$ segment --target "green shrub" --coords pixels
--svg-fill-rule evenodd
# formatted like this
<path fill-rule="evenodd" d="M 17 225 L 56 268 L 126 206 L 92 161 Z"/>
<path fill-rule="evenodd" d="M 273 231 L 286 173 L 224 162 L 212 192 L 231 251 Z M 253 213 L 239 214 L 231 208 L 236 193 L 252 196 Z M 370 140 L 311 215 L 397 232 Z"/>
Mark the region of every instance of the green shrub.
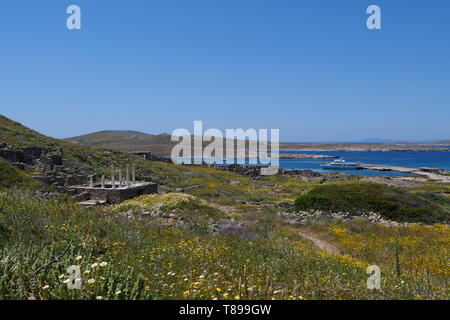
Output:
<path fill-rule="evenodd" d="M 429 200 L 421 196 L 406 192 L 383 184 L 366 182 L 346 182 L 337 184 L 336 183 L 317 186 L 301 196 L 293 203 L 296 210 L 317 210 L 337 212 L 345 212 L 357 214 L 362 213 L 376 212 L 386 219 L 403 222 L 416 222 L 433 223 L 447 221 L 448 215 L 441 207 Z"/>
<path fill-rule="evenodd" d="M 163 213 L 187 213 L 191 215 L 221 216 L 221 211 L 212 206 L 207 202 L 188 194 L 176 193 L 170 193 L 166 194 L 160 194 L 144 195 L 134 199 L 128 200 L 112 208 L 114 212 L 125 212 L 129 210 L 144 209 L 150 211 L 160 211 Z"/>
<path fill-rule="evenodd" d="M 3 244 L 7 239 L 9 235 L 10 231 L 9 230 L 6 226 L 2 218 L 0 216 L 0 248 L 1 248 Z"/>
<path fill-rule="evenodd" d="M 35 180 L 30 177 L 26 172 L 19 169 L 2 158 L 0 158 L 0 188 L 4 188 L 8 187 L 9 188 L 13 186 L 20 187 L 27 187 L 32 188 L 36 187 L 40 184 Z"/>

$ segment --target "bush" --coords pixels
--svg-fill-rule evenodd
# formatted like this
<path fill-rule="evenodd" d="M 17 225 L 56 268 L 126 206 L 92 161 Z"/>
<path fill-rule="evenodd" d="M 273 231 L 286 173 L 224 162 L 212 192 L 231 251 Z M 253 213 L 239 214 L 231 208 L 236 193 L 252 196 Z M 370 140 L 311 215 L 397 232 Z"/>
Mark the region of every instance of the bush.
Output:
<path fill-rule="evenodd" d="M 218 216 L 222 215 L 220 211 L 205 201 L 197 198 L 191 195 L 179 193 L 169 193 L 167 194 L 162 194 L 144 195 L 137 198 L 126 201 L 121 204 L 115 206 L 113 210 L 115 212 L 124 212 L 129 210 L 144 209 L 150 211 L 160 211 L 164 213 L 185 213 L 199 215 L 214 216 Z"/>
<path fill-rule="evenodd" d="M 2 245 L 5 241 L 6 241 L 9 235 L 9 229 L 8 229 L 3 221 L 0 216 L 0 249 Z"/>
<path fill-rule="evenodd" d="M 413 222 L 434 223 L 448 220 L 448 214 L 439 206 L 431 201 L 424 198 L 419 195 L 412 194 L 383 184 L 366 182 L 346 182 L 337 184 L 326 184 L 315 187 L 308 192 L 300 196 L 294 203 L 295 210 L 317 210 L 337 212 L 345 212 L 358 214 L 363 213 L 376 212 L 386 219 L 402 222 Z"/>
<path fill-rule="evenodd" d="M 2 158 L 0 158 L 0 188 L 10 188 L 14 186 L 21 188 L 25 187 L 28 188 L 34 188 L 41 185 L 37 181 L 31 178 L 26 172 L 19 169 Z"/>

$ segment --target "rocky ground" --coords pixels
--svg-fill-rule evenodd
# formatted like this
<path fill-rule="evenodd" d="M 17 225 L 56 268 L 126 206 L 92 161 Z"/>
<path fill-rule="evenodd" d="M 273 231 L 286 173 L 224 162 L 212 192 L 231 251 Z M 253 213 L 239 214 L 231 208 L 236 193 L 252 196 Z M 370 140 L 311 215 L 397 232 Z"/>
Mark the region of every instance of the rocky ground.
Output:
<path fill-rule="evenodd" d="M 357 215 L 348 213 L 336 212 L 311 211 L 309 212 L 279 212 L 276 214 L 289 224 L 296 225 L 321 224 L 327 224 L 333 221 L 339 220 L 344 222 L 353 220 L 355 218 L 361 218 L 367 220 L 368 222 L 385 225 L 386 226 L 399 226 L 418 225 L 414 223 L 402 223 L 383 219 L 379 214 L 373 212 L 367 213 L 362 213 Z"/>

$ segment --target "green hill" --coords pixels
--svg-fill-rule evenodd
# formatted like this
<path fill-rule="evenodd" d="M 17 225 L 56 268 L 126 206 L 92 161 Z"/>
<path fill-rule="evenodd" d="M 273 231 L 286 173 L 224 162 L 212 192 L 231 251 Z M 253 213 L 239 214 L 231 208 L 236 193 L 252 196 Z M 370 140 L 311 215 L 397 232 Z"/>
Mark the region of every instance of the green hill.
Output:
<path fill-rule="evenodd" d="M 50 137 L 48 137 L 28 128 L 19 123 L 9 119 L 1 114 L 0 116 L 0 142 L 15 146 L 34 146 L 51 147 L 55 147 L 61 145 L 61 141 Z"/>
<path fill-rule="evenodd" d="M 102 131 L 91 133 L 85 135 L 64 139 L 65 141 L 84 146 L 99 146 L 127 151 L 148 151 L 158 155 L 170 155 L 170 152 L 174 144 L 171 140 L 171 136 L 167 134 L 153 135 L 136 131 L 126 130 L 122 131 L 114 130 L 109 130 L 107 131 Z"/>
<path fill-rule="evenodd" d="M 96 132 L 76 137 L 64 139 L 65 141 L 84 146 L 99 146 L 126 151 L 147 151 L 157 155 L 170 156 L 172 149 L 178 142 L 171 142 L 171 135 L 165 133 L 157 135 L 152 135 L 134 131 L 112 131 L 104 131 Z M 211 142 L 207 141 L 203 141 L 203 148 Z M 226 145 L 226 139 L 224 139 L 224 148 Z M 248 150 L 248 142 L 246 141 L 246 147 Z M 194 140 L 194 136 L 192 136 L 192 144 Z M 237 145 L 237 140 L 235 140 L 235 145 Z"/>
<path fill-rule="evenodd" d="M 111 147 L 118 146 L 128 143 L 133 143 L 141 141 L 145 141 L 145 139 L 153 136 L 153 135 L 140 132 L 136 131 L 126 130 L 105 130 L 107 131 L 102 131 L 91 133 L 85 135 L 64 139 L 69 142 L 86 146 L 93 146 L 110 145 Z"/>

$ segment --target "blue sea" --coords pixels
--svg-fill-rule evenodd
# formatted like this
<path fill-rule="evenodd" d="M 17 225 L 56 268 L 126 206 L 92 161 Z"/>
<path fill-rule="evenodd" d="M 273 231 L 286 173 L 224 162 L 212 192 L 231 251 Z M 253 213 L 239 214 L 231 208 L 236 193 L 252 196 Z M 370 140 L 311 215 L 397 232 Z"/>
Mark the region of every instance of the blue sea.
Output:
<path fill-rule="evenodd" d="M 283 153 L 316 154 L 341 157 L 345 160 L 351 162 L 360 162 L 366 164 L 371 164 L 406 167 L 411 168 L 418 168 L 425 167 L 446 169 L 450 171 L 450 152 L 412 152 L 408 151 L 402 152 L 393 152 L 343 151 L 321 151 L 317 152 L 299 151 L 300 152 L 292 151 L 283 151 Z M 280 159 L 280 167 L 286 169 L 308 169 L 319 172 L 343 172 L 349 174 L 356 174 L 372 176 L 410 176 L 414 174 L 403 173 L 392 171 L 362 170 L 323 170 L 320 165 L 334 160 L 326 159 Z"/>
<path fill-rule="evenodd" d="M 419 168 L 424 167 L 444 169 L 450 171 L 450 152 L 414 152 L 410 151 L 400 152 L 390 151 L 388 152 L 366 151 L 282 151 L 283 153 L 304 154 L 329 155 L 339 157 L 349 162 L 354 162 L 368 164 L 407 167 L 408 168 Z M 363 170 L 325 170 L 320 166 L 334 160 L 332 159 L 280 159 L 280 167 L 284 169 L 294 169 L 303 170 L 307 169 L 319 172 L 327 172 L 325 173 L 339 172 L 348 174 L 372 176 L 415 176 L 415 174 L 404 173 L 393 171 Z M 227 159 L 226 163 L 230 164 L 234 163 L 234 159 Z M 178 161 L 187 161 L 189 158 L 177 158 Z"/>

